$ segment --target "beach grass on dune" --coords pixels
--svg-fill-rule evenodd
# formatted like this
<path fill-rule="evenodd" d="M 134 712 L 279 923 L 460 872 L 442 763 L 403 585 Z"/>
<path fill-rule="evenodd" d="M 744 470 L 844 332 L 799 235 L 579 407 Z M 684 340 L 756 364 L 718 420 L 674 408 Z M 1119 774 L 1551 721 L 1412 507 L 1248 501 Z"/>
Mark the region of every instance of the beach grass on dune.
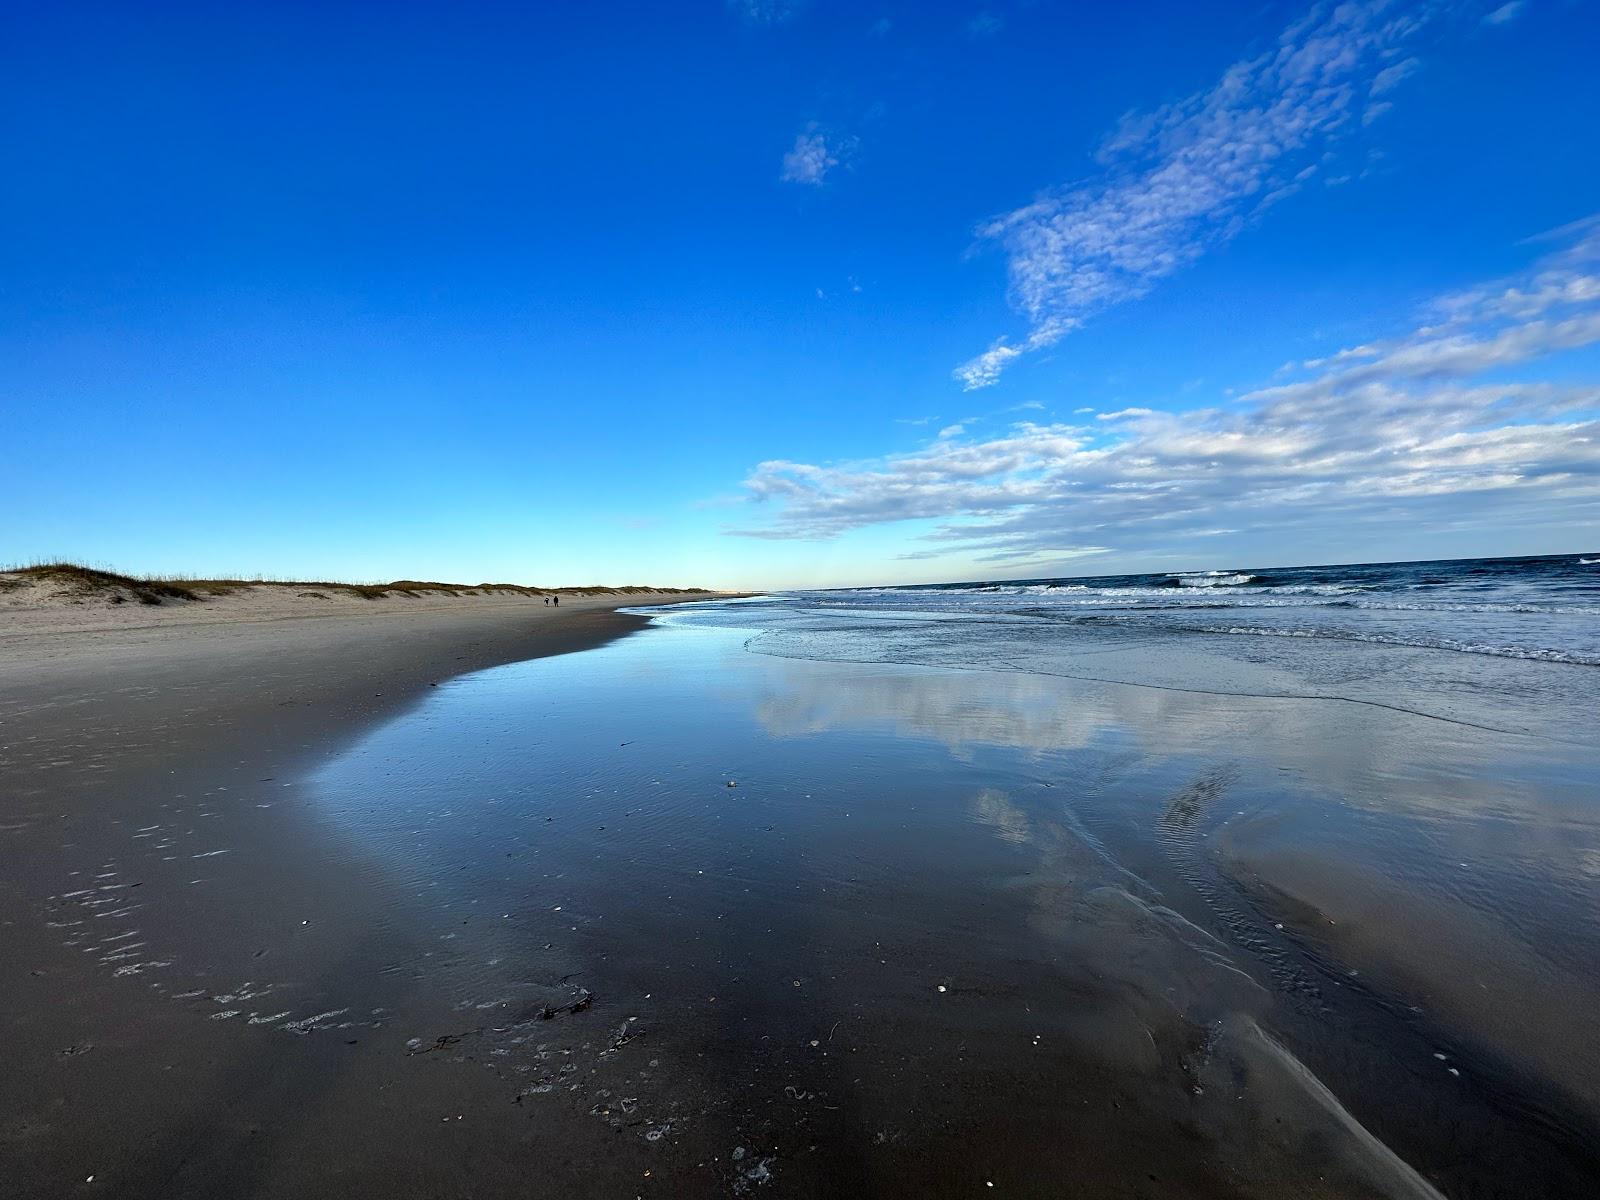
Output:
<path fill-rule="evenodd" d="M 189 586 L 152 578 L 142 578 L 68 562 L 53 562 L 17 568 L 7 573 L 25 580 L 54 585 L 59 590 L 78 597 L 109 594 L 125 599 L 124 593 L 141 603 L 155 605 L 171 600 L 194 601 L 202 597 Z"/>
<path fill-rule="evenodd" d="M 637 586 L 540 587 L 508 583 L 465 584 L 404 579 L 387 582 L 361 582 L 267 578 L 206 578 L 183 576 L 139 576 L 68 561 L 55 561 L 0 568 L 0 587 L 20 587 L 32 582 L 52 586 L 59 592 L 78 598 L 102 597 L 121 604 L 131 599 L 141 604 L 158 605 L 168 602 L 197 602 L 254 587 L 293 588 L 313 598 L 327 598 L 331 592 L 375 601 L 393 595 L 415 598 L 425 594 L 456 596 L 491 595 L 553 596 L 558 595 L 622 595 L 652 593 L 682 593 L 696 589 Z"/>

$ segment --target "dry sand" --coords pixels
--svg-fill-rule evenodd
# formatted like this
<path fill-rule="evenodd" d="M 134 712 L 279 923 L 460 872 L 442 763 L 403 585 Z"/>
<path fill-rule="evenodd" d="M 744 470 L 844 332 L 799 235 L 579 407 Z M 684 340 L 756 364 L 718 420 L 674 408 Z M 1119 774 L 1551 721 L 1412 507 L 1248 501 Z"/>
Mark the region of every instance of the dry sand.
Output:
<path fill-rule="evenodd" d="M 439 585 L 399 586 L 277 582 L 173 585 L 196 595 L 195 599 L 162 598 L 131 579 L 125 587 L 116 582 L 118 577 L 85 570 L 81 579 L 71 567 L 60 575 L 0 570 L 0 638 L 8 640 L 19 635 L 66 634 L 79 642 L 83 633 L 166 629 L 328 617 L 372 617 L 437 612 L 482 613 L 509 607 L 518 612 L 551 608 L 550 598 L 559 597 L 561 610 L 704 598 L 712 593 L 675 590 L 658 592 L 640 588 L 561 589 L 549 593 L 510 585 L 465 586 L 447 591 Z"/>

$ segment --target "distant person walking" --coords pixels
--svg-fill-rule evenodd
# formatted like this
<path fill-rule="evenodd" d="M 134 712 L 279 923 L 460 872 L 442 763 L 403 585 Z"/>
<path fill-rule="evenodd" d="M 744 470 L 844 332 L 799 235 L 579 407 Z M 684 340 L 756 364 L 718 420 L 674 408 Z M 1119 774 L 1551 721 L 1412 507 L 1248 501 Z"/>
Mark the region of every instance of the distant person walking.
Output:
<path fill-rule="evenodd" d="M 555 595 L 553 599 L 554 606 L 559 607 L 559 595 Z"/>

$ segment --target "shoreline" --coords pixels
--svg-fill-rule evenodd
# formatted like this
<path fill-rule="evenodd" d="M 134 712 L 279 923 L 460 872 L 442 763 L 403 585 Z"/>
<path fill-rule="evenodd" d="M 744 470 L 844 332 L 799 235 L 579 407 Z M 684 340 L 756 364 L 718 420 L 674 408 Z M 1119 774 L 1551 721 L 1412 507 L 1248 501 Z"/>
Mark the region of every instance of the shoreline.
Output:
<path fill-rule="evenodd" d="M 204 737 L 163 744 L 170 757 L 188 759 L 217 752 L 219 732 L 242 734 L 255 753 L 274 750 L 263 741 L 299 732 L 294 710 L 317 709 L 319 735 L 345 738 L 393 713 L 447 679 L 509 663 L 590 649 L 647 627 L 648 618 L 618 612 L 621 608 L 719 599 L 715 592 L 604 597 L 572 601 L 558 609 L 525 599 L 464 600 L 422 608 L 239 616 L 107 626 L 95 622 L 30 629 L 0 628 L 0 719 L 10 743 L 86 732 L 59 727 L 62 707 L 89 704 L 93 718 L 108 698 L 138 694 L 139 704 L 114 715 L 125 750 L 152 723 L 167 724 L 203 713 L 208 718 Z"/>
<path fill-rule="evenodd" d="M 0 820 L 0 903 L 9 918 L 0 945 L 0 974 L 10 990 L 4 1031 L 11 1055 L 0 1081 L 0 1160 L 19 1197 L 75 1195 L 91 1176 L 118 1196 L 197 1196 L 315 1191 L 319 1184 L 266 1183 L 322 1132 L 304 1128 L 292 1115 L 354 1087 L 353 1104 L 371 1107 L 393 1067 L 385 1007 L 425 984 L 396 984 L 394 967 L 431 952 L 418 920 L 401 918 L 385 869 L 332 832 L 316 804 L 314 771 L 452 679 L 493 667 L 600 647 L 646 628 L 649 618 L 617 612 L 621 606 L 715 599 L 709 595 L 598 597 L 553 608 L 520 599 L 383 612 L 0 638 L 0 770 L 10 785 Z M 266 994 L 311 1023 L 284 1031 L 204 1019 L 234 994 Z M 443 1105 L 469 1105 L 445 1084 L 434 1097 Z"/>

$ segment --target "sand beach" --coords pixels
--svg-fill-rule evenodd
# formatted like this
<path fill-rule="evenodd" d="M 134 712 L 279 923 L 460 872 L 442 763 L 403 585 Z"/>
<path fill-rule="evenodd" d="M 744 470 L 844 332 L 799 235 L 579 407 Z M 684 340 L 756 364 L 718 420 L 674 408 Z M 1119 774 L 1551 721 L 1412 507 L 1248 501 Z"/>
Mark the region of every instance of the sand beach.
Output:
<path fill-rule="evenodd" d="M 242 596 L 146 603 L 36 599 L 0 628 L 6 1019 L 0 1155 L 16 1194 L 39 1197 L 633 1195 L 1061 1195 L 1177 1197 L 1576 1195 L 1596 1168 L 1591 919 L 1582 910 L 1594 757 L 1580 736 L 1591 667 L 1371 642 L 1195 637 L 1163 610 L 1134 630 L 1016 619 L 1017 598 L 966 599 L 824 595 L 726 603 L 706 593 L 536 596 Z"/>

